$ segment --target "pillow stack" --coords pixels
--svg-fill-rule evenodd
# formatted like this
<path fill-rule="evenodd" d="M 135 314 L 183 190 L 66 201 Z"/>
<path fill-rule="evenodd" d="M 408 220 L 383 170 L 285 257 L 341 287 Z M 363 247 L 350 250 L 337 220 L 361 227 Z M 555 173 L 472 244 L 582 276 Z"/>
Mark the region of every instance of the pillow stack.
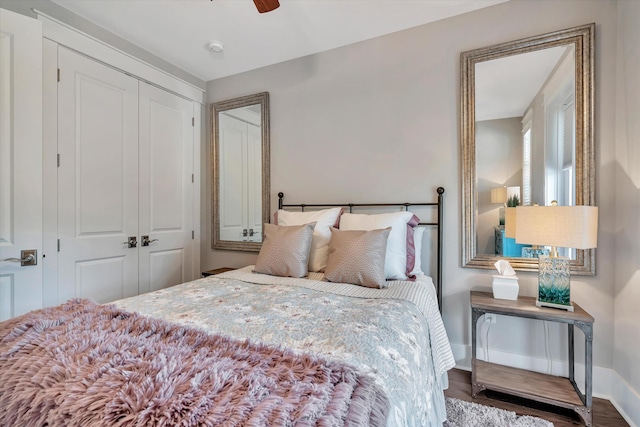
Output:
<path fill-rule="evenodd" d="M 293 212 L 280 210 L 274 215 L 276 224 L 265 224 L 265 238 L 254 271 L 260 273 L 292 277 L 305 277 L 310 272 L 324 272 L 325 279 L 333 282 L 350 283 L 368 287 L 383 288 L 387 286 L 387 280 L 404 280 L 417 274 L 422 274 L 420 267 L 421 246 L 423 229 L 414 230 L 420 219 L 410 212 L 400 212 L 377 214 L 343 214 L 341 207 L 308 212 Z"/>

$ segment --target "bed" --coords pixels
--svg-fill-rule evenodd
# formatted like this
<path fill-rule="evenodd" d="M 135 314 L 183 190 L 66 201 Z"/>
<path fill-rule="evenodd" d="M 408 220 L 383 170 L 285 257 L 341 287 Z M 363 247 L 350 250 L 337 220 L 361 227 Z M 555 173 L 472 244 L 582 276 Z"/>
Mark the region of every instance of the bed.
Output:
<path fill-rule="evenodd" d="M 318 205 L 285 205 L 281 193 L 278 214 L 255 265 L 103 305 L 80 299 L 37 311 L 0 323 L 0 425 L 129 426 L 216 426 L 440 426 L 446 418 L 443 390 L 447 386 L 446 373 L 455 364 L 440 314 L 442 287 L 442 189 L 438 188 L 438 202 L 378 206 L 399 206 L 406 213 L 414 206 L 435 206 L 437 221 L 423 223 L 410 219 L 401 227 L 384 227 L 386 220 L 415 217 L 411 215 L 353 214 L 354 209 L 371 207 L 375 204 Z M 433 226 L 437 229 L 437 271 L 430 278 L 408 261 L 420 247 L 414 230 Z M 404 230 L 404 253 L 390 253 L 391 233 Z M 300 260 L 290 237 L 295 232 L 306 245 L 307 258 Z M 325 223 L 330 234 L 319 246 L 316 231 Z M 322 213 L 334 209 L 341 221 Z M 400 260 L 394 273 L 390 260 Z M 367 262 L 366 272 L 356 264 Z M 298 208 L 302 214 L 286 212 Z"/>

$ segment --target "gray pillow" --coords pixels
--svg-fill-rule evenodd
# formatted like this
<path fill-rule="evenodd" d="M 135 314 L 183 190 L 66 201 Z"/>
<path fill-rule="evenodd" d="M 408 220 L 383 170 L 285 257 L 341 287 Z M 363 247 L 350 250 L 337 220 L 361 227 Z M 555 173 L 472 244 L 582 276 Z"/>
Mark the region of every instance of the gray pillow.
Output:
<path fill-rule="evenodd" d="M 277 276 L 290 277 L 304 277 L 308 275 L 308 263 L 310 250 L 315 223 L 292 226 L 280 226 L 272 224 L 264 224 L 264 240 L 254 268 L 254 272 Z"/>
<path fill-rule="evenodd" d="M 325 274 L 325 279 L 332 282 L 349 283 L 374 288 L 385 288 L 387 284 L 384 269 L 387 242 L 391 227 L 384 229 L 367 231 L 363 230 L 345 230 L 331 229 L 332 234 L 329 246 L 329 252 Z"/>

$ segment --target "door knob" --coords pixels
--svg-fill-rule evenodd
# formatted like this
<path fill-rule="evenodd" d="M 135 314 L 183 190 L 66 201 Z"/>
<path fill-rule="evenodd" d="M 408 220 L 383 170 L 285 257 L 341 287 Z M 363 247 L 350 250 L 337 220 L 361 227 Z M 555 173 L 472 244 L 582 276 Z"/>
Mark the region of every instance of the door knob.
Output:
<path fill-rule="evenodd" d="M 128 245 L 128 248 L 133 248 L 137 247 L 137 237 L 135 236 L 129 236 L 127 241 L 121 243 Z"/>
<path fill-rule="evenodd" d="M 37 265 L 37 250 L 21 250 L 21 258 L 8 258 L 0 260 L 0 261 L 5 262 L 17 262 L 21 263 L 21 266 L 28 266 Z"/>
<path fill-rule="evenodd" d="M 151 242 L 159 241 L 159 239 L 152 239 L 150 240 L 148 235 L 145 235 L 141 236 L 141 240 L 142 238 L 141 246 L 149 246 Z"/>

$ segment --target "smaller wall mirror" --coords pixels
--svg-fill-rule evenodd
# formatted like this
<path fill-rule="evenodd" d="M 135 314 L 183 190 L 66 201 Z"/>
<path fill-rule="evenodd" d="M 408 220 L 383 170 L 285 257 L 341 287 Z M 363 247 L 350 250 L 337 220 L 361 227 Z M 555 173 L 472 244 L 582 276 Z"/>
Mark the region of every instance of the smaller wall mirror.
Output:
<path fill-rule="evenodd" d="M 215 103 L 211 105 L 212 165 L 213 176 L 212 183 L 213 196 L 212 217 L 212 248 L 219 249 L 249 251 L 259 251 L 263 240 L 263 224 L 269 221 L 270 203 L 269 94 L 265 92 Z"/>

